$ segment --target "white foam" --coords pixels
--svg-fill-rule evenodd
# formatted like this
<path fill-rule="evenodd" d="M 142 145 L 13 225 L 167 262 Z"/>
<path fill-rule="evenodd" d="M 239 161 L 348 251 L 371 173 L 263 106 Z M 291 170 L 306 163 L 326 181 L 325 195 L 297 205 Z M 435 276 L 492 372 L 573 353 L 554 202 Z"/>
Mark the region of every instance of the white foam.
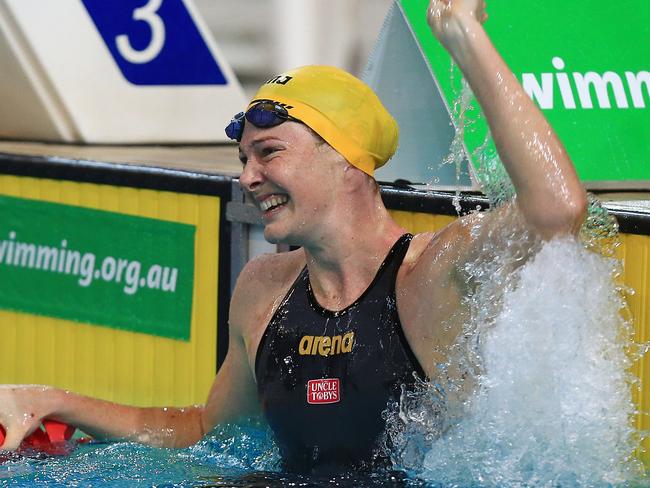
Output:
<path fill-rule="evenodd" d="M 453 362 L 476 355 L 481 363 L 477 391 L 466 405 L 463 417 L 450 426 L 432 419 L 447 408 L 439 392 L 454 385 L 429 385 L 422 394 L 403 398 L 400 426 L 392 419 L 391 434 L 397 449 L 392 453 L 399 464 L 414 471 L 427 480 L 451 485 L 512 486 L 593 486 L 623 483 L 641 476 L 641 465 L 631 456 L 639 441 L 631 422 L 635 409 L 631 396 L 631 377 L 627 371 L 631 363 L 625 351 L 631 343 L 631 328 L 619 315 L 624 303 L 612 277 L 618 265 L 614 260 L 592 252 L 575 240 L 563 239 L 545 243 L 536 255 L 515 272 L 496 279 L 494 261 L 475 265 L 474 274 L 482 283 L 470 299 L 471 310 L 480 311 L 466 328 L 470 337 L 466 344 L 473 351 L 449 360 Z M 497 269 L 505 272 L 511 251 L 504 251 Z M 411 415 L 425 408 L 429 415 Z"/>

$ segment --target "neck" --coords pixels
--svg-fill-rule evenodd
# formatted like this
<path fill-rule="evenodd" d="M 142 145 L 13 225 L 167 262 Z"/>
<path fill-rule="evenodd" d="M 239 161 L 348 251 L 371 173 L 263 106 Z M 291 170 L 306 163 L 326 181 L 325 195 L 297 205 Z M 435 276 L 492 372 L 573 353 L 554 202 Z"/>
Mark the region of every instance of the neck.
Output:
<path fill-rule="evenodd" d="M 344 308 L 357 299 L 370 284 L 390 249 L 399 237 L 405 232 L 390 216 L 377 195 L 377 200 L 364 207 L 355 206 L 353 211 L 348 208 L 335 226 L 330 226 L 331 232 L 326 230 L 313 241 L 304 245 L 304 249 L 312 288 L 322 306 L 335 310 Z"/>

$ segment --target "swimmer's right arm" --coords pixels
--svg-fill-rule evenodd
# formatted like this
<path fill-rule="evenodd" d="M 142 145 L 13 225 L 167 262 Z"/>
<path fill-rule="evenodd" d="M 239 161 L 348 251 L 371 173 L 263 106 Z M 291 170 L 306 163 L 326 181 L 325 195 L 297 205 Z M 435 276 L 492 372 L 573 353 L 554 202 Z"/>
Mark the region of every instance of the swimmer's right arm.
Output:
<path fill-rule="evenodd" d="M 255 414 L 258 410 L 255 383 L 248 361 L 240 326 L 231 322 L 228 354 L 216 377 L 205 405 L 200 405 L 181 408 L 139 407 L 124 405 L 81 395 L 53 387 L 33 385 L 0 385 L 0 423 L 6 431 L 6 437 L 1 449 L 15 450 L 26 437 L 39 427 L 41 420 L 46 418 L 60 421 L 76 427 L 94 438 L 117 440 L 128 440 L 158 447 L 184 447 L 194 444 L 217 425 Z M 233 299 L 235 320 L 240 314 L 236 305 L 242 301 Z"/>
<path fill-rule="evenodd" d="M 127 440 L 158 447 L 186 447 L 198 441 L 217 424 L 236 419 L 248 410 L 242 401 L 237 401 L 240 389 L 236 387 L 239 376 L 233 355 L 229 354 L 216 378 L 205 406 L 192 406 L 181 408 L 138 407 L 119 404 L 85 396 L 53 387 L 33 385 L 4 385 L 0 387 L 0 423 L 6 431 L 5 441 L 0 449 L 15 450 L 25 438 L 38 428 L 43 418 L 57 420 L 76 427 L 94 438 L 113 440 Z"/>
<path fill-rule="evenodd" d="M 6 437 L 1 449 L 12 450 L 17 449 L 23 439 L 38 428 L 43 419 L 54 419 L 74 426 L 95 438 L 129 440 L 157 446 L 172 446 L 182 439 L 200 436 L 200 407 L 192 407 L 184 409 L 143 408 L 119 404 L 85 396 L 64 390 L 47 386 L 29 385 L 3 385 L 0 389 L 0 423 L 6 431 Z"/>

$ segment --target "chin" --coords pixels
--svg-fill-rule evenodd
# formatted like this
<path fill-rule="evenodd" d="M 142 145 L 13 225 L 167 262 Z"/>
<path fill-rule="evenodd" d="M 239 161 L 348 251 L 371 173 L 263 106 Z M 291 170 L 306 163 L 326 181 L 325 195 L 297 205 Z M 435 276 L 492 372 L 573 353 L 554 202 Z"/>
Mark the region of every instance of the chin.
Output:
<path fill-rule="evenodd" d="M 266 241 L 272 244 L 281 244 L 285 243 L 284 237 L 282 233 L 275 230 L 271 228 L 272 226 L 267 225 L 264 229 L 264 237 Z"/>
<path fill-rule="evenodd" d="M 284 244 L 294 246 L 299 245 L 296 238 L 290 234 L 282 230 L 278 229 L 274 229 L 272 224 L 266 226 L 264 230 L 264 237 L 266 241 L 272 244 Z"/>
<path fill-rule="evenodd" d="M 264 238 L 268 243 L 273 244 L 278 244 L 282 242 L 274 236 L 268 235 L 265 231 L 264 236 Z"/>

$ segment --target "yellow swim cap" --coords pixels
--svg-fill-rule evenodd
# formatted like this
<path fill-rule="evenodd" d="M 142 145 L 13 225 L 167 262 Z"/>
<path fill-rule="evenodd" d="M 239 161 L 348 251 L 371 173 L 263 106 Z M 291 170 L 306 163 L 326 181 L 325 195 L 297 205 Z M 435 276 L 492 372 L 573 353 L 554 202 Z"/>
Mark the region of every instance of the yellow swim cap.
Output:
<path fill-rule="evenodd" d="M 329 66 L 305 66 L 281 74 L 265 82 L 255 95 L 249 107 L 259 100 L 271 100 L 285 106 L 289 114 L 303 122 L 318 134 L 350 163 L 369 175 L 374 177 L 374 170 L 384 165 L 396 151 L 398 139 L 398 126 L 372 89 L 356 77 L 338 68 Z"/>

